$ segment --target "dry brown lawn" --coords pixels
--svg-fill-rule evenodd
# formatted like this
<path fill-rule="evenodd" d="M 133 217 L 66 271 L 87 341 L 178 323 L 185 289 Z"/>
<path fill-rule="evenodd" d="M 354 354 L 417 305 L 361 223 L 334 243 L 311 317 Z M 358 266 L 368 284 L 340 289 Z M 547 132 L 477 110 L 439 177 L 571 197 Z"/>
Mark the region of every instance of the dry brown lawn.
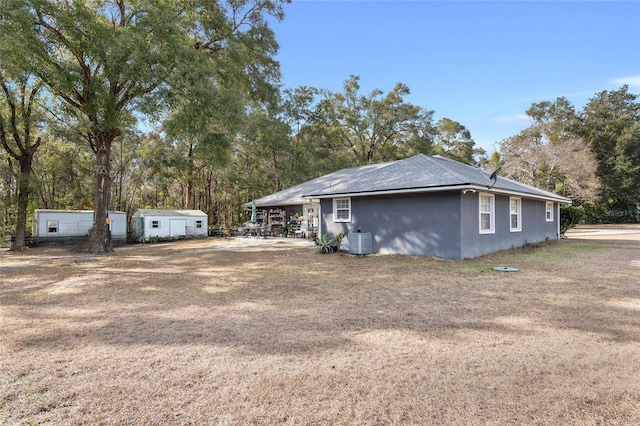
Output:
<path fill-rule="evenodd" d="M 268 246 L 245 240 L 208 240 L 126 247 L 109 256 L 97 257 L 60 248 L 34 248 L 25 253 L 0 252 L 0 425 L 49 424 L 138 425 L 181 424 L 550 424 L 640 424 L 640 240 L 572 240 L 504 252 L 460 263 L 420 257 L 319 255 L 312 246 L 271 241 Z M 520 272 L 508 273 L 492 271 L 494 266 L 520 267 Z"/>

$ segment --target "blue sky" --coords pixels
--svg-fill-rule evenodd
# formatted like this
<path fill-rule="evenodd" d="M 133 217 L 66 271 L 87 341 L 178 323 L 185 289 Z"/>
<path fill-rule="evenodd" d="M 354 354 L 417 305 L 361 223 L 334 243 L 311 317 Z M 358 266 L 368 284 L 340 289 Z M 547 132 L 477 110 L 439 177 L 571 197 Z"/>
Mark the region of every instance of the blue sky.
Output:
<path fill-rule="evenodd" d="M 579 109 L 597 92 L 616 89 L 626 82 L 633 93 L 640 93 L 640 1 L 563 1 L 354 1 L 293 0 L 285 9 L 285 20 L 272 25 L 281 48 L 278 56 L 281 66 L 284 87 L 312 86 L 341 92 L 343 82 L 352 74 L 361 76 L 361 92 L 367 93 L 376 88 L 388 93 L 398 81 L 407 84 L 412 92 L 407 101 L 435 111 L 435 119 L 447 117 L 460 122 L 470 130 L 477 145 L 492 153 L 495 143 L 529 126 L 525 112 L 533 103 L 565 96 Z"/>

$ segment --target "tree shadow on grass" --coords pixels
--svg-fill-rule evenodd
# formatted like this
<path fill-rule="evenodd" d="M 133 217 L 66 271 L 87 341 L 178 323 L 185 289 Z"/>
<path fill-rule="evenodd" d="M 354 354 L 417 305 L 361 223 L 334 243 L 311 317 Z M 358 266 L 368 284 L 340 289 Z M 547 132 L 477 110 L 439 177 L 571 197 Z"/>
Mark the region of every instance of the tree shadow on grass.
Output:
<path fill-rule="evenodd" d="M 63 288 L 57 294 L 49 284 L 0 298 L 7 316 L 29 329 L 12 328 L 10 341 L 17 348 L 66 349 L 81 346 L 107 345 L 122 346 L 166 346 L 205 345 L 246 350 L 259 354 L 310 354 L 354 345 L 353 336 L 375 330 L 397 330 L 410 332 L 425 339 L 458 339 L 460 332 L 477 331 L 514 337 L 538 333 L 539 327 L 595 334 L 606 340 L 623 343 L 640 341 L 640 319 L 633 301 L 640 301 L 636 284 L 605 276 L 607 271 L 585 269 L 579 272 L 560 262 L 514 275 L 503 275 L 472 267 L 483 261 L 497 262 L 508 259 L 515 264 L 528 264 L 531 253 L 508 254 L 469 263 L 443 262 L 431 259 L 396 256 L 359 258 L 315 255 L 304 249 L 284 252 L 254 253 L 201 253 L 188 255 L 119 257 L 95 264 L 72 263 L 65 279 L 87 284 Z M 510 324 L 502 318 L 523 318 L 537 327 Z M 626 304 L 606 302 L 616 299 L 632 301 Z M 618 255 L 628 247 L 615 245 Z M 611 263 L 628 261 L 613 258 Z"/>

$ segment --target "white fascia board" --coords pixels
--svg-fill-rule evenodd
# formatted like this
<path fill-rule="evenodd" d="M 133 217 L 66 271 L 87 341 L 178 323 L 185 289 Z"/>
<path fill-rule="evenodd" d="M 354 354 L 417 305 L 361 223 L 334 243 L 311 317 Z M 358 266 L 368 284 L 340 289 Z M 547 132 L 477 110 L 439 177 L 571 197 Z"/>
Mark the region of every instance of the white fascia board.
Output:
<path fill-rule="evenodd" d="M 487 188 L 486 186 L 476 185 L 471 185 L 469 189 L 475 189 L 475 190 L 503 195 L 516 196 L 524 198 L 540 200 L 557 202 L 561 204 L 572 204 L 571 200 L 564 197 L 558 196 L 546 196 L 534 194 L 526 192 L 516 191 L 497 188 Z"/>
<path fill-rule="evenodd" d="M 524 198 L 558 202 L 562 204 L 570 204 L 573 202 L 565 197 L 555 196 L 556 197 L 538 195 L 525 192 L 513 191 L 496 188 L 488 188 L 485 186 L 473 184 L 466 184 L 462 185 L 456 185 L 405 189 L 351 193 L 339 193 L 323 195 L 305 195 L 304 198 L 311 199 L 323 199 L 347 197 L 372 196 L 377 195 L 389 195 L 436 192 L 471 190 L 493 193 L 503 195 L 518 196 Z"/>
<path fill-rule="evenodd" d="M 393 190 L 372 191 L 351 193 L 338 193 L 323 195 L 304 195 L 303 198 L 313 199 L 342 198 L 364 196 L 379 195 L 420 193 L 429 192 L 438 192 L 456 190 L 472 189 L 471 185 L 454 185 L 450 186 L 429 187 Z"/>
<path fill-rule="evenodd" d="M 93 215 L 94 210 L 75 210 L 53 209 L 35 209 L 34 212 L 39 213 L 92 213 Z M 109 210 L 108 213 L 113 213 L 126 214 L 126 212 L 120 211 L 113 211 Z"/>
<path fill-rule="evenodd" d="M 261 208 L 274 207 L 278 207 L 296 205 L 300 205 L 308 202 L 307 198 L 302 196 L 297 196 L 294 198 L 279 200 L 269 200 L 261 202 L 256 202 L 256 207 Z M 244 202 L 243 207 L 251 210 L 253 201 L 249 202 L 245 203 Z"/>

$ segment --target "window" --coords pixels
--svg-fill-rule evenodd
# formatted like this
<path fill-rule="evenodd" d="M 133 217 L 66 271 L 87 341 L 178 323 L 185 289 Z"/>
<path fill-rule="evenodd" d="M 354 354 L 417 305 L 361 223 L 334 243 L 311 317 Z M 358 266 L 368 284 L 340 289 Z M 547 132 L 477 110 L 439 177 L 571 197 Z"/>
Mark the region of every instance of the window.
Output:
<path fill-rule="evenodd" d="M 159 222 L 158 220 L 155 220 L 151 221 L 151 228 L 157 228 L 161 227 L 159 226 Z"/>
<path fill-rule="evenodd" d="M 58 221 L 52 220 L 48 221 L 47 222 L 47 233 L 58 233 Z"/>
<path fill-rule="evenodd" d="M 521 198 L 510 198 L 510 232 L 518 232 L 522 230 L 521 217 Z"/>
<path fill-rule="evenodd" d="M 553 212 L 554 208 L 554 203 L 552 202 L 546 202 L 546 220 L 547 222 L 551 222 L 554 220 L 554 216 Z"/>
<path fill-rule="evenodd" d="M 350 198 L 345 198 L 341 199 L 333 199 L 334 217 L 334 222 L 350 222 L 351 220 Z"/>
<path fill-rule="evenodd" d="M 197 229 L 201 229 L 202 227 L 203 222 L 202 220 L 198 220 L 195 222 L 195 226 Z"/>
<path fill-rule="evenodd" d="M 487 234 L 495 232 L 495 219 L 494 214 L 495 200 L 495 196 L 491 194 L 480 194 L 479 198 L 480 204 L 480 211 L 479 218 L 480 230 L 479 230 L 481 234 Z"/>

